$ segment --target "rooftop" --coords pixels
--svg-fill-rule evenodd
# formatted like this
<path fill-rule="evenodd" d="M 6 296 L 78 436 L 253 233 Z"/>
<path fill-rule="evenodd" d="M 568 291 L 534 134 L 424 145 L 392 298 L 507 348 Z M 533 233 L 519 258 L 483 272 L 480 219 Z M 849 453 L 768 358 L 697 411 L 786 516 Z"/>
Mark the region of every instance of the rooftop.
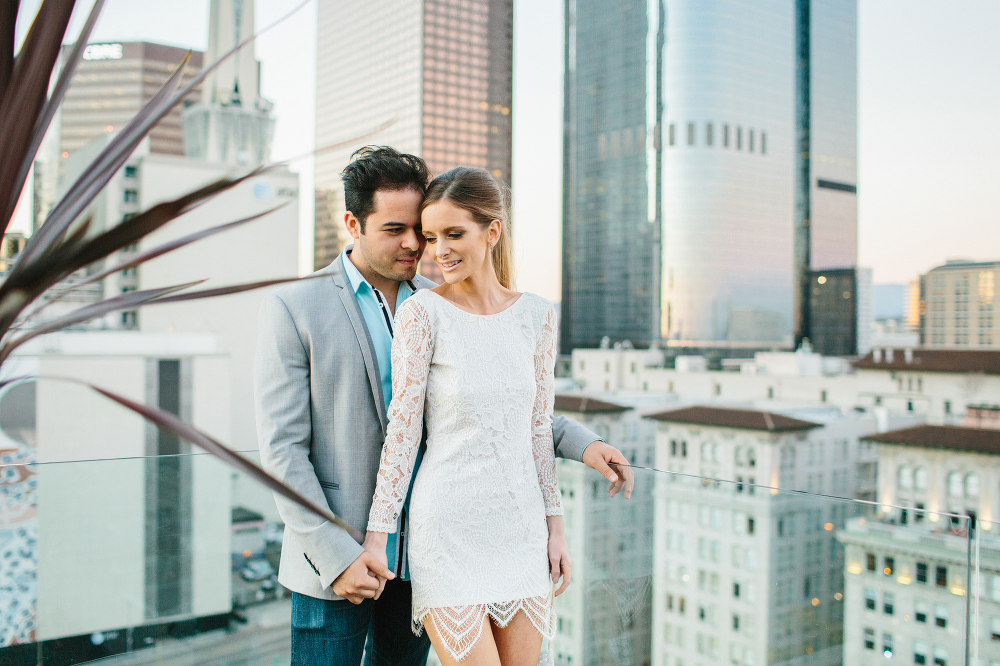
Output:
<path fill-rule="evenodd" d="M 554 407 L 555 411 L 563 411 L 579 413 L 619 413 L 628 411 L 630 407 L 593 398 L 581 395 L 573 395 L 557 394 L 555 397 L 555 403 Z"/>
<path fill-rule="evenodd" d="M 648 417 L 659 421 L 763 431 L 774 432 L 790 432 L 803 431 L 821 427 L 821 424 L 797 419 L 782 415 L 764 411 L 698 406 L 694 406 L 647 415 Z"/>
<path fill-rule="evenodd" d="M 990 454 L 1000 454 L 1000 430 L 985 429 L 953 426 L 919 425 L 919 426 L 875 434 L 863 438 L 863 440 L 886 444 L 895 444 L 933 448 L 976 452 Z"/>
<path fill-rule="evenodd" d="M 903 370 L 929 372 L 958 373 L 978 373 L 992 375 L 1000 375 L 1000 350 L 955 350 L 916 348 L 910 350 L 886 348 L 874 350 L 853 364 L 855 369 L 864 370 Z"/>

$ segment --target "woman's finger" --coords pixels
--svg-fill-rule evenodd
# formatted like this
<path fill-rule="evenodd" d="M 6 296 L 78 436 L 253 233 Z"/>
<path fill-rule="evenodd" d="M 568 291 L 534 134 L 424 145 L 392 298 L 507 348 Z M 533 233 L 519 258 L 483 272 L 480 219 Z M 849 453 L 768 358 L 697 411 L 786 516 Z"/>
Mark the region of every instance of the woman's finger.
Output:
<path fill-rule="evenodd" d="M 567 556 L 562 571 L 563 581 L 559 588 L 556 591 L 554 596 L 558 596 L 567 589 L 570 583 L 572 565 Z"/>
<path fill-rule="evenodd" d="M 560 561 L 558 557 L 550 557 L 550 573 L 552 577 L 553 582 L 557 581 L 560 571 Z"/>

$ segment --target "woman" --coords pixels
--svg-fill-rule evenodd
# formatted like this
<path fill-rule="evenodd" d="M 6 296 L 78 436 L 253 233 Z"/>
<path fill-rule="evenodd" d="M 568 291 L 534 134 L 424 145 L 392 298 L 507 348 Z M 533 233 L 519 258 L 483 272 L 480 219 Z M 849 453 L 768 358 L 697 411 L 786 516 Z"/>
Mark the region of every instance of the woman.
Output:
<path fill-rule="evenodd" d="M 536 666 L 543 638 L 553 634 L 552 596 L 556 580 L 563 577 L 556 596 L 568 587 L 571 567 L 556 479 L 550 422 L 553 408 L 556 320 L 553 305 L 536 295 L 513 291 L 511 248 L 504 197 L 488 171 L 460 166 L 431 181 L 420 216 L 428 247 L 443 272 L 445 285 L 413 294 L 398 310 L 392 352 L 393 400 L 364 548 L 384 560 L 386 542 L 404 501 L 416 455 L 426 423 L 426 451 L 411 493 L 409 557 L 413 595 L 414 632 L 425 628 L 443 664 Z"/>

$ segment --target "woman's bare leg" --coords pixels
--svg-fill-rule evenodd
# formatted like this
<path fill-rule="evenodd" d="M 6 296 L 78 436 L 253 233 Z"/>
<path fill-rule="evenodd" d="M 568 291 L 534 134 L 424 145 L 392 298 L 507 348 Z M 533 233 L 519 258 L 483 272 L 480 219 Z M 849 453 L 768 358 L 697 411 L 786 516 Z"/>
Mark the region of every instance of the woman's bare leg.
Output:
<path fill-rule="evenodd" d="M 483 625 L 480 637 L 469 653 L 461 662 L 457 662 L 444 645 L 442 640 L 435 627 L 431 617 L 427 616 L 424 620 L 424 628 L 441 663 L 446 666 L 505 666 L 507 662 L 501 662 L 494 639 L 494 635 L 490 630 L 493 626 L 488 616 L 483 619 Z M 536 661 L 530 666 L 537 666 L 537 652 Z"/>
<path fill-rule="evenodd" d="M 491 622 L 492 635 L 499 658 L 499 663 L 503 666 L 537 666 L 543 640 L 541 635 L 522 610 L 517 613 L 506 626 L 501 628 Z"/>

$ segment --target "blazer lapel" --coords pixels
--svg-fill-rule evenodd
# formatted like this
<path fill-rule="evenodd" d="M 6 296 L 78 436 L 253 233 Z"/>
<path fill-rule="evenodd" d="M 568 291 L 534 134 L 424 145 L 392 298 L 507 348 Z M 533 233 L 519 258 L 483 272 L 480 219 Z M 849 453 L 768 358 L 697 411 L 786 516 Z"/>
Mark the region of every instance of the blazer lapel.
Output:
<path fill-rule="evenodd" d="M 373 344 L 362 314 L 341 263 L 344 257 L 343 253 L 334 263 L 332 267 L 331 277 L 340 289 L 340 296 L 357 338 L 363 356 L 372 393 L 380 419 L 380 425 L 385 436 L 387 419 L 377 359 L 374 353 Z"/>

